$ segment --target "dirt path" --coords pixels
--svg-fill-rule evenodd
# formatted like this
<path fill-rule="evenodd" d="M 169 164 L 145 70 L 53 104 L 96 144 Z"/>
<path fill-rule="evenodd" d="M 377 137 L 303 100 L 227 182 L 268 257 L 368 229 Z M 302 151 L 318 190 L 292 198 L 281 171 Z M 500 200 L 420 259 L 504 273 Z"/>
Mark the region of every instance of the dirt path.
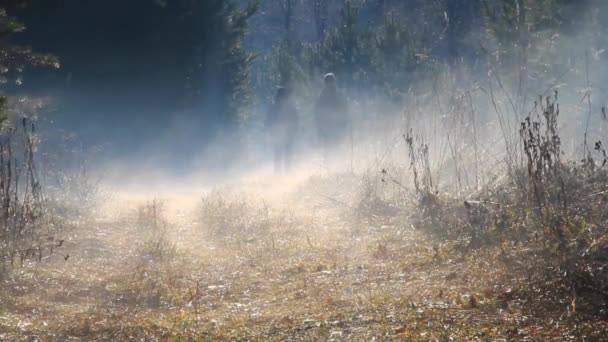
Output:
<path fill-rule="evenodd" d="M 480 252 L 463 258 L 450 244 L 436 247 L 421 232 L 397 228 L 389 222 L 355 231 L 341 219 L 339 207 L 311 216 L 313 205 L 305 201 L 276 211 L 270 215 L 273 226 L 268 235 L 240 244 L 215 243 L 196 233 L 194 219 L 184 216 L 169 218 L 168 232 L 160 238 L 138 228 L 135 220 L 122 218 L 89 223 L 74 232 L 56 254 L 17 270 L 5 281 L 0 326 L 0 341 L 156 341 L 203 340 L 441 340 L 577 340 L 584 335 L 599 341 L 606 330 L 605 322 L 580 320 L 575 316 L 565 318 L 560 310 L 538 317 L 529 307 L 535 303 L 517 296 L 514 291 L 521 278 L 496 251 Z"/>

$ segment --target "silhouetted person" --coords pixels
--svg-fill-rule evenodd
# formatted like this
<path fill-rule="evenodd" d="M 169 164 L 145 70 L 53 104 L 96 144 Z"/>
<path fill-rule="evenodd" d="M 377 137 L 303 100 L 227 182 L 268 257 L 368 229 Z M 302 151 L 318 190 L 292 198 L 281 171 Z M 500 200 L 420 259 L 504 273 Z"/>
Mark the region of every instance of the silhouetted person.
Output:
<path fill-rule="evenodd" d="M 274 164 L 275 170 L 277 173 L 290 168 L 293 157 L 293 150 L 295 137 L 298 129 L 298 112 L 296 107 L 291 99 L 290 93 L 288 89 L 283 87 L 279 87 L 275 96 L 274 102 L 268 115 L 266 123 L 271 143 L 273 147 L 274 157 Z"/>
<path fill-rule="evenodd" d="M 327 161 L 329 150 L 336 145 L 342 142 L 350 131 L 348 113 L 347 102 L 345 98 L 337 88 L 335 75 L 331 73 L 324 75 L 324 86 L 318 99 L 315 106 L 315 118 L 317 129 L 317 133 L 323 148 L 324 157 Z"/>

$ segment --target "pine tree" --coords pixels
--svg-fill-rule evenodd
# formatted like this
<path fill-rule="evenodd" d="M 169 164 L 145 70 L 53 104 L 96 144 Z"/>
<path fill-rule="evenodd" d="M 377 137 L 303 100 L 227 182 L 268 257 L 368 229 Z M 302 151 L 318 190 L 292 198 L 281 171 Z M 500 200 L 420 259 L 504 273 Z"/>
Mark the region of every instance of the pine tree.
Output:
<path fill-rule="evenodd" d="M 358 27 L 358 16 L 360 8 L 351 1 L 346 1 L 340 13 L 340 21 L 337 27 L 328 31 L 322 41 L 307 46 L 305 50 L 305 61 L 308 71 L 311 75 L 320 75 L 328 72 L 332 72 L 336 73 L 343 84 L 355 86 L 361 83 L 366 83 L 369 79 L 367 72 L 371 65 L 371 60 L 372 52 L 369 48 L 372 43 L 372 31 L 368 29 L 363 29 Z"/>
<path fill-rule="evenodd" d="M 376 34 L 375 38 L 371 47 L 373 52 L 372 67 L 374 78 L 374 86 L 395 103 L 399 103 L 403 94 L 405 93 L 410 85 L 414 83 L 414 75 L 417 71 L 421 71 L 424 66 L 416 56 L 418 52 L 415 46 L 414 39 L 399 13 L 395 11 L 391 11 L 385 14 L 383 23 Z"/>
<path fill-rule="evenodd" d="M 574 19 L 571 13 L 565 13 L 572 0 L 482 0 L 483 10 L 485 18 L 485 25 L 491 38 L 496 44 L 496 49 L 507 64 L 509 60 L 517 66 L 525 68 L 531 60 L 533 60 L 546 50 L 547 42 L 556 37 L 562 32 L 562 28 L 572 24 Z"/>
<path fill-rule="evenodd" d="M 25 30 L 25 26 L 22 23 L 8 15 L 6 9 L 0 7 L 0 84 L 10 84 L 21 85 L 21 74 L 26 66 L 31 65 L 52 65 L 59 68 L 59 62 L 52 56 L 39 54 L 34 53 L 31 49 L 10 44 L 10 39 L 14 34 Z M 6 108 L 8 100 L 7 97 L 0 93 L 0 123 L 4 122 L 8 117 Z"/>
<path fill-rule="evenodd" d="M 542 88 L 545 80 L 541 75 L 549 75 L 555 73 L 550 71 L 560 56 L 550 54 L 557 50 L 550 48 L 557 45 L 562 21 L 560 15 L 564 0 L 482 0 L 485 23 L 490 40 L 495 46 L 488 51 L 488 61 L 493 61 L 494 67 L 508 75 L 514 75 L 508 82 L 513 85 L 512 92 L 516 97 L 518 106 L 523 110 L 528 99 L 527 94 L 537 92 L 537 88 Z"/>
<path fill-rule="evenodd" d="M 475 46 L 476 40 L 472 35 L 477 27 L 481 25 L 480 16 L 480 0 L 474 0 L 462 1 L 456 0 L 446 0 L 444 14 L 446 23 L 445 36 L 446 45 L 445 58 L 449 64 L 461 60 L 470 62 L 477 58 L 477 53 L 480 46 Z"/>
<path fill-rule="evenodd" d="M 311 0 L 311 4 L 314 24 L 316 32 L 317 42 L 323 39 L 326 30 L 328 17 L 328 1 L 324 0 Z"/>
<path fill-rule="evenodd" d="M 257 3 L 250 2 L 246 9 L 237 8 L 232 2 L 221 0 L 211 0 L 207 1 L 192 1 L 182 8 L 180 15 L 176 18 L 182 25 L 179 31 L 183 33 L 182 39 L 185 43 L 185 50 L 184 55 L 188 55 L 188 50 L 193 57 L 188 61 L 189 67 L 186 73 L 186 91 L 191 104 L 201 104 L 208 113 L 214 113 L 213 118 L 219 129 L 231 129 L 247 118 L 249 105 L 251 104 L 250 67 L 255 56 L 245 50 L 242 44 L 247 28 L 247 22 L 257 9 Z"/>

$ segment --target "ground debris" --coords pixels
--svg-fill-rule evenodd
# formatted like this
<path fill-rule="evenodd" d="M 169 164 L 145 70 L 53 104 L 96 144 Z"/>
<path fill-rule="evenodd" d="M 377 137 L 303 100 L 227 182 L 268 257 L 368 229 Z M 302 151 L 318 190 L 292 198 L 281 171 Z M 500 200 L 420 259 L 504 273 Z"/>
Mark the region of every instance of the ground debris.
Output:
<path fill-rule="evenodd" d="M 354 232 L 348 225 L 324 224 L 312 229 L 307 218 L 277 210 L 260 211 L 256 207 L 254 216 L 240 212 L 241 217 L 270 224 L 256 240 L 232 239 L 210 242 L 194 223 L 157 232 L 143 231 L 132 221 L 95 222 L 82 228 L 64 248 L 68 261 L 60 255 L 15 271 L 3 280 L 2 311 L 0 318 L 0 340 L 68 341 L 72 340 L 147 341 L 212 340 L 434 340 L 456 341 L 469 340 L 576 340 L 579 336 L 600 337 L 608 331 L 605 319 L 585 317 L 586 303 L 572 298 L 572 291 L 557 280 L 548 283 L 545 278 L 528 277 L 528 271 L 541 267 L 540 261 L 527 264 L 506 262 L 500 247 L 481 249 L 465 256 L 454 246 L 443 243 L 434 248 L 428 236 L 418 231 L 385 225 L 380 228 Z M 538 251 L 522 246 L 509 250 L 509 258 L 528 259 Z"/>

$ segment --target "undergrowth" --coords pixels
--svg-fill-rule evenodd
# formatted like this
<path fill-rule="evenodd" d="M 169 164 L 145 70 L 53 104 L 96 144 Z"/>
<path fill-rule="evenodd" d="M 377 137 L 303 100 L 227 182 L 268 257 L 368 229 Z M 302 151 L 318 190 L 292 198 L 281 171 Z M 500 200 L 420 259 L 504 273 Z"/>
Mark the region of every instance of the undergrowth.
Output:
<path fill-rule="evenodd" d="M 36 133 L 36 123 L 26 118 L 14 123 L 10 122 L 2 124 L 0 135 L 0 279 L 4 276 L 11 267 L 22 266 L 29 260 L 41 261 L 44 256 L 48 256 L 57 248 L 62 246 L 64 241 L 60 235 L 67 227 L 67 223 L 56 212 L 49 199 L 44 192 L 35 156 L 38 143 L 38 137 Z"/>
<path fill-rule="evenodd" d="M 564 157 L 559 129 L 560 110 L 557 91 L 553 96 L 542 97 L 537 100 L 533 110 L 521 121 L 519 151 L 522 158 L 519 168 L 511 168 L 501 182 L 489 184 L 466 196 L 455 196 L 449 193 L 442 193 L 433 182 L 435 174 L 430 166 L 427 143 L 408 134 L 405 138 L 408 147 L 417 201 L 414 211 L 413 226 L 441 242 L 460 241 L 460 253 L 464 256 L 477 250 L 498 247 L 503 253 L 523 247 L 537 252 L 532 257 L 543 261 L 543 267 L 527 267 L 524 272 L 531 278 L 558 281 L 559 286 L 554 284 L 554 290 L 563 288 L 562 295 L 568 298 L 568 310 L 576 311 L 576 302 L 587 302 L 587 314 L 606 313 L 608 274 L 605 269 L 605 263 L 608 258 L 608 224 L 606 220 L 608 176 L 605 166 L 606 155 L 601 141 L 596 142 L 594 151 L 589 151 L 581 161 L 571 161 Z M 527 265 L 533 265 L 526 260 L 531 255 L 521 254 L 521 261 Z"/>
<path fill-rule="evenodd" d="M 269 209 L 266 204 L 257 202 L 242 193 L 234 193 L 227 191 L 214 190 L 202 197 L 200 208 L 200 229 L 207 238 L 217 242 L 228 244 L 239 245 L 250 243 L 268 237 L 270 230 L 270 224 Z"/>

